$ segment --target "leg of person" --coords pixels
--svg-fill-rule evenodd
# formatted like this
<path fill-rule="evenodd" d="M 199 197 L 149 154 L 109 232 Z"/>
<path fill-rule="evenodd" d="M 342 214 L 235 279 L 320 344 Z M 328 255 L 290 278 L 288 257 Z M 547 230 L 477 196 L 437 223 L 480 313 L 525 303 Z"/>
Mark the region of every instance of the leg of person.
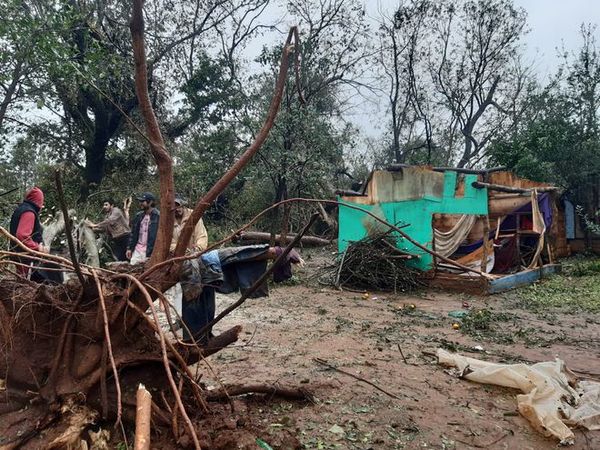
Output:
<path fill-rule="evenodd" d="M 183 302 L 183 309 L 182 313 L 183 321 L 186 326 L 184 328 L 184 340 L 191 340 L 190 332 L 193 335 L 197 343 L 204 346 L 208 341 L 212 334 L 210 331 L 201 336 L 198 335 L 199 331 L 207 324 L 214 319 L 215 311 L 216 307 L 215 302 L 215 292 L 214 288 L 205 286 L 199 297 L 189 302 Z"/>
<path fill-rule="evenodd" d="M 16 273 L 25 278 L 30 279 L 32 262 L 27 258 L 23 258 L 17 257 L 15 262 L 18 262 L 22 264 L 27 264 L 27 266 L 23 265 L 15 265 L 15 266 Z"/>
<path fill-rule="evenodd" d="M 117 261 L 127 261 L 126 254 L 128 241 L 129 239 L 129 234 L 127 234 L 114 239 L 111 242 L 111 248 L 115 257 Z"/>
<path fill-rule="evenodd" d="M 181 283 L 177 283 L 166 291 L 164 292 L 165 297 L 170 304 L 170 306 L 176 311 L 176 315 L 172 310 L 171 315 L 176 319 L 180 318 L 182 314 L 182 290 Z"/>

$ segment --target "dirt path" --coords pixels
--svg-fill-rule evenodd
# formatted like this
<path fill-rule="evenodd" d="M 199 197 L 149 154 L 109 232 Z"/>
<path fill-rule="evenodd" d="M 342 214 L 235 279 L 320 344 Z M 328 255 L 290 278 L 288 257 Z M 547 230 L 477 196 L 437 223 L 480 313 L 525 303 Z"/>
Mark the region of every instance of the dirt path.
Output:
<path fill-rule="evenodd" d="M 428 291 L 414 295 L 370 295 L 367 300 L 360 294 L 303 286 L 286 286 L 273 289 L 269 298 L 251 300 L 219 325 L 220 330 L 237 323 L 244 326 L 244 337 L 237 345 L 218 354 L 210 363 L 225 383 L 277 382 L 283 385 L 308 386 L 316 393 L 317 401 L 313 404 L 301 405 L 279 400 L 250 402 L 246 413 L 267 429 L 264 440 L 274 446 L 283 435 L 296 437 L 307 448 L 321 449 L 480 448 L 532 449 L 557 447 L 556 441 L 542 437 L 516 411 L 515 391 L 476 384 L 450 376 L 427 354 L 443 347 L 497 362 L 540 361 L 561 357 L 571 369 L 600 374 L 599 344 L 596 338 L 600 330 L 600 315 L 573 316 L 554 313 L 535 314 L 519 309 L 512 296 L 481 298 Z M 485 309 L 490 315 L 482 330 L 454 330 L 448 312 L 461 309 L 468 308 Z M 319 358 L 374 383 L 398 397 L 393 398 L 364 383 L 318 364 L 314 358 Z M 600 432 L 576 432 L 576 449 L 600 448 Z M 218 310 L 235 301 L 236 297 L 218 296 Z M 214 378 L 206 377 L 207 385 L 216 385 Z M 484 352 L 474 350 L 474 346 L 483 346 Z M 407 359 L 404 363 L 399 347 Z"/>

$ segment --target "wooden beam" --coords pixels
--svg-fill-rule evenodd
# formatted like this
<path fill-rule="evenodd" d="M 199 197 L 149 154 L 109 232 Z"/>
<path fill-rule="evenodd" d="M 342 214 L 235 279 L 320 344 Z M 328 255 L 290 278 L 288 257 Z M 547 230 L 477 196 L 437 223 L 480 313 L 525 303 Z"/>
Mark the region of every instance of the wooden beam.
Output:
<path fill-rule="evenodd" d="M 487 272 L 488 253 L 489 245 L 489 239 L 490 227 L 489 216 L 485 215 L 480 217 L 483 222 L 483 247 L 481 263 L 481 272 Z"/>
<path fill-rule="evenodd" d="M 252 242 L 269 243 L 271 236 L 271 234 L 267 232 L 248 231 L 240 233 L 239 240 L 245 242 L 249 241 Z M 332 241 L 330 240 L 315 236 L 303 236 L 300 241 L 300 244 L 304 246 L 326 246 L 330 245 Z M 285 243 L 289 243 L 295 238 L 296 234 L 294 233 L 288 233 L 284 238 Z M 280 242 L 280 245 L 284 245 L 281 242 L 281 235 L 277 234 L 275 237 L 276 241 Z"/>
<path fill-rule="evenodd" d="M 538 192 L 551 192 L 560 190 L 560 188 L 552 186 L 539 187 L 533 188 L 519 188 L 508 186 L 482 182 L 476 181 L 472 183 L 472 186 L 478 189 L 486 188 L 490 190 L 509 193 L 530 193 L 535 190 Z"/>

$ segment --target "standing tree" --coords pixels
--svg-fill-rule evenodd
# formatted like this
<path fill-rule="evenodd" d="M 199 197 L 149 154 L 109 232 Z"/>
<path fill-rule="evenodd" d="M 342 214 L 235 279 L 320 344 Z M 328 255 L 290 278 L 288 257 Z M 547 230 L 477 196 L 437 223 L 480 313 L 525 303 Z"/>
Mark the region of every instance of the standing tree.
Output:
<path fill-rule="evenodd" d="M 524 9 L 514 7 L 512 0 L 468 0 L 459 2 L 451 1 L 442 3 L 435 26 L 436 43 L 430 56 L 429 69 L 443 105 L 447 110 L 451 123 L 455 120 L 464 139 L 464 145 L 457 163 L 457 167 L 465 167 L 478 161 L 490 141 L 506 128 L 507 112 L 522 94 L 523 83 L 515 85 L 512 65 L 520 51 L 520 40 L 526 27 L 526 13 Z"/>
<path fill-rule="evenodd" d="M 272 186 L 272 201 L 276 203 L 291 196 L 316 196 L 323 193 L 330 194 L 333 189 L 329 181 L 343 165 L 343 151 L 352 142 L 353 130 L 343 119 L 343 110 L 348 107 L 349 98 L 364 87 L 360 81 L 364 76 L 371 50 L 368 46 L 368 30 L 362 5 L 357 0 L 338 0 L 330 1 L 302 0 L 298 2 L 288 2 L 288 11 L 298 22 L 301 29 L 306 31 L 302 34 L 302 56 L 300 73 L 290 74 L 287 80 L 281 116 L 259 156 L 257 169 L 268 176 Z M 281 50 L 277 47 L 264 49 L 259 61 L 267 70 L 256 78 L 255 100 L 263 104 L 276 71 L 278 56 Z M 286 205 L 283 212 L 283 234 L 287 233 L 289 212 Z M 273 213 L 275 217 L 280 213 L 277 208 Z M 279 221 L 272 220 L 273 227 Z M 263 115 L 259 111 L 255 118 Z"/>
<path fill-rule="evenodd" d="M 427 0 L 408 0 L 400 5 L 392 17 L 382 14 L 380 29 L 380 65 L 388 95 L 391 120 L 392 152 L 397 162 L 408 161 L 422 163 L 455 164 L 461 167 L 476 165 L 486 157 L 486 150 L 493 139 L 513 129 L 524 109 L 523 99 L 530 85 L 529 71 L 522 66 L 520 55 L 521 47 L 520 41 L 526 30 L 526 15 L 524 10 L 514 6 L 512 0 L 445 0 L 438 2 Z"/>
<path fill-rule="evenodd" d="M 491 147 L 491 156 L 494 162 L 508 166 L 520 175 L 536 180 L 552 182 L 564 188 L 570 196 L 583 210 L 588 217 L 595 217 L 599 206 L 600 150 L 600 129 L 599 116 L 600 94 L 600 61 L 594 36 L 595 26 L 588 25 L 581 28 L 582 45 L 577 53 L 565 54 L 562 66 L 548 86 L 531 96 L 530 101 L 531 106 L 514 134 L 498 141 Z M 586 229 L 586 245 L 591 248 L 591 231 Z"/>
<path fill-rule="evenodd" d="M 28 117 L 18 118 L 25 128 L 43 135 L 57 159 L 67 161 L 81 170 L 81 200 L 99 186 L 105 176 L 107 167 L 112 167 L 109 158 L 126 146 L 122 137 L 129 126 L 125 117 L 132 114 L 137 106 L 133 79 L 128 69 L 131 64 L 131 44 L 120 17 L 126 17 L 129 3 L 121 0 L 78 2 L 74 0 L 54 0 L 49 2 L 26 1 L 18 2 L 25 13 L 18 15 L 26 25 L 21 36 L 32 32 L 34 24 L 42 21 L 46 31 L 34 54 L 28 54 L 27 67 L 35 67 L 34 82 L 38 98 L 33 98 L 44 111 L 44 116 L 53 118 L 51 125 Z M 165 117 L 166 134 L 171 140 L 181 136 L 196 123 L 218 120 L 218 105 L 227 94 L 228 86 L 222 75 L 223 69 L 230 66 L 225 57 L 218 56 L 221 47 L 218 40 L 222 29 L 235 24 L 246 31 L 236 35 L 236 45 L 228 48 L 226 57 L 233 62 L 238 48 L 255 30 L 247 25 L 256 21 L 256 12 L 260 13 L 268 1 L 234 0 L 175 2 L 167 0 L 149 0 L 148 5 L 148 68 L 152 101 Z M 174 99 L 183 99 L 183 108 L 173 108 Z M 68 139 L 55 139 L 56 135 L 68 136 Z M 14 60 L 18 55 L 17 50 L 11 50 Z"/>

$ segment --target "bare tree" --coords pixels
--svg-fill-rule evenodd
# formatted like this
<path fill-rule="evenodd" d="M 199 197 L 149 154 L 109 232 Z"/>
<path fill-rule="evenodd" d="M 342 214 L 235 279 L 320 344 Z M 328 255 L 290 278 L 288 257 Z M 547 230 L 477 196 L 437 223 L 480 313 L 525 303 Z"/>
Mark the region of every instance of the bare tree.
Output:
<path fill-rule="evenodd" d="M 526 28 L 526 12 L 521 8 L 516 8 L 511 0 L 469 0 L 465 1 L 447 1 L 440 5 L 434 28 L 438 45 L 432 48 L 429 63 L 429 69 L 442 102 L 452 119 L 456 121 L 464 140 L 464 146 L 458 161 L 458 167 L 464 167 L 472 163 L 504 126 L 506 112 L 511 109 L 522 91 L 520 86 L 513 86 L 514 76 L 511 65 L 520 49 L 520 40 Z"/>
<path fill-rule="evenodd" d="M 475 164 L 485 157 L 485 150 L 493 138 L 513 128 L 523 110 L 523 98 L 530 84 L 530 71 L 522 62 L 520 55 L 520 39 L 525 31 L 526 19 L 524 10 L 514 7 L 511 0 L 445 0 L 441 1 L 421 0 L 405 0 L 396 10 L 393 16 L 380 13 L 379 67 L 384 75 L 390 110 L 391 152 L 398 163 L 408 159 L 423 163 L 458 163 L 459 167 Z"/>

